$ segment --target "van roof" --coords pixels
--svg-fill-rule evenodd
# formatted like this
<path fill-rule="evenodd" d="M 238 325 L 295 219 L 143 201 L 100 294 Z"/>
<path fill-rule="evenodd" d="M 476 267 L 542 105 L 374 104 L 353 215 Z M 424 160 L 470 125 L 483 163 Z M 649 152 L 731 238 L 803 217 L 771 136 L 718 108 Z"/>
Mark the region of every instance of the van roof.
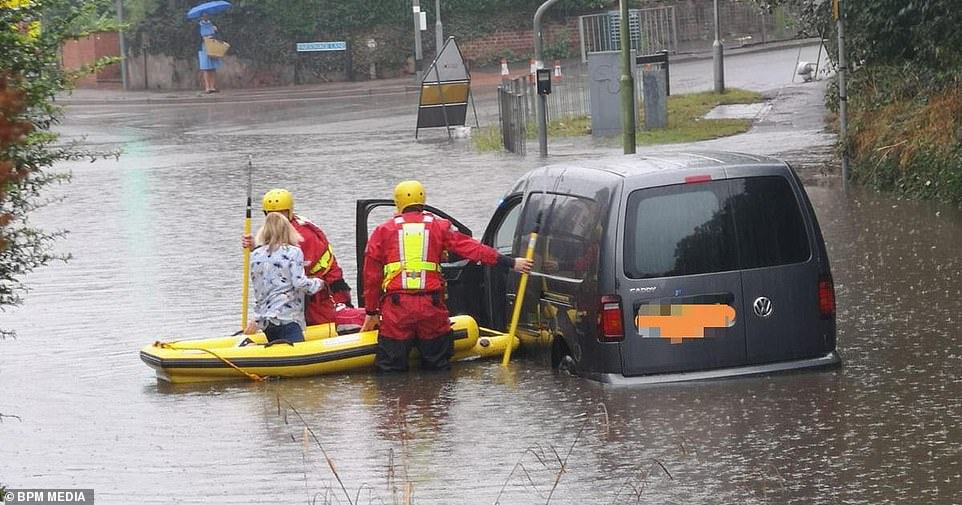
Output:
<path fill-rule="evenodd" d="M 629 156 L 617 156 L 586 160 L 582 160 L 546 166 L 541 169 L 552 172 L 557 169 L 578 169 L 602 171 L 621 177 L 641 175 L 667 170 L 676 171 L 700 170 L 735 166 L 765 165 L 764 166 L 780 165 L 784 166 L 784 162 L 771 157 L 734 152 L 712 151 L 673 151 L 640 154 Z"/>
<path fill-rule="evenodd" d="M 712 151 L 654 151 L 643 154 L 615 156 L 583 160 L 575 160 L 544 166 L 530 171 L 518 180 L 511 192 L 538 192 L 543 191 L 572 194 L 601 198 L 605 192 L 610 194 L 615 187 L 628 182 L 633 188 L 664 184 L 668 180 L 691 175 L 707 175 L 713 178 L 728 178 L 732 173 L 743 172 L 745 168 L 756 174 L 778 174 L 789 169 L 784 161 L 769 157 L 734 152 Z"/>

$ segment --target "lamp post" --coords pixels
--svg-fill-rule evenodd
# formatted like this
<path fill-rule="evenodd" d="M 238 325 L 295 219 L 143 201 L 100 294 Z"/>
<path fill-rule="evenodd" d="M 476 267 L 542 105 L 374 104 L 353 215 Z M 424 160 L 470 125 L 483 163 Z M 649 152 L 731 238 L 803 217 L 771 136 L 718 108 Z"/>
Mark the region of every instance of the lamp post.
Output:
<path fill-rule="evenodd" d="M 718 0 L 714 0 L 714 29 L 715 39 L 713 43 L 713 58 L 714 80 L 714 91 L 717 93 L 724 93 L 725 89 L 724 78 L 724 66 L 723 45 L 720 40 Z"/>
<path fill-rule="evenodd" d="M 534 16 L 533 27 L 535 59 L 535 66 L 540 69 L 543 64 L 544 43 L 542 29 L 542 18 L 547 9 L 558 0 L 546 0 L 537 9 Z M 539 152 L 541 158 L 546 158 L 548 154 L 547 137 L 547 126 L 546 95 L 538 95 L 535 104 L 538 128 Z"/>
<path fill-rule="evenodd" d="M 122 26 L 124 22 L 123 13 L 123 0 L 117 0 L 116 5 L 118 22 L 121 26 L 118 30 L 120 57 L 121 59 L 119 63 L 121 72 L 122 84 L 122 89 L 126 91 L 128 88 L 128 77 L 126 57 L 127 55 L 124 32 Z"/>
<path fill-rule="evenodd" d="M 435 6 L 436 20 L 435 27 L 436 49 L 436 54 L 439 54 L 443 45 L 443 30 L 440 13 L 440 0 L 435 0 Z"/>
<path fill-rule="evenodd" d="M 634 95 L 635 91 L 634 82 L 631 70 L 631 32 L 628 4 L 628 0 L 620 0 L 620 22 L 619 26 L 622 62 L 622 71 L 619 81 L 620 87 L 621 109 L 623 133 L 623 154 L 636 154 L 636 129 Z"/>
<path fill-rule="evenodd" d="M 842 183 L 844 192 L 848 191 L 848 182 L 849 164 L 847 131 L 848 127 L 846 75 L 848 71 L 845 50 L 844 19 L 844 8 L 842 0 L 833 0 L 833 15 L 837 24 L 838 50 L 838 71 L 839 109 L 840 133 L 842 148 Z"/>
<path fill-rule="evenodd" d="M 420 85 L 422 73 L 422 55 L 421 32 L 421 13 L 419 0 L 412 0 L 413 4 L 412 8 L 414 21 L 415 47 L 415 71 L 417 83 Z"/>

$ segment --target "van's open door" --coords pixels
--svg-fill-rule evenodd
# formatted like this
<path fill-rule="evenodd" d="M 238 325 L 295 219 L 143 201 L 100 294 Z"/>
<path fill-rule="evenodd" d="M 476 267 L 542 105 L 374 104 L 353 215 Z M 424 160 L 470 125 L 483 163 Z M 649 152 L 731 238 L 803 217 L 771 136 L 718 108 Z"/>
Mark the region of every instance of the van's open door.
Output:
<path fill-rule="evenodd" d="M 452 315 L 470 315 L 480 322 L 483 318 L 482 303 L 485 297 L 482 291 L 482 269 L 480 265 L 450 253 L 448 261 L 442 264 L 442 273 L 447 284 L 447 307 Z M 357 200 L 356 215 L 356 251 L 358 298 L 359 306 L 364 306 L 365 302 L 363 296 L 364 254 L 370 234 L 374 228 L 393 216 L 395 212 L 395 203 L 389 199 Z M 424 205 L 425 210 L 450 221 L 461 233 L 472 236 L 471 230 L 460 222 L 443 211 L 429 205 Z"/>
<path fill-rule="evenodd" d="M 513 307 L 513 297 L 509 303 L 508 294 L 517 290 L 517 277 L 505 275 L 504 268 L 484 266 L 484 317 L 477 322 L 485 327 L 506 331 L 508 327 L 508 315 Z M 495 211 L 486 228 L 481 241 L 507 256 L 515 256 L 520 254 L 514 250 L 517 234 L 517 230 L 522 207 L 523 193 L 515 193 L 505 197 Z M 519 244 L 527 244 L 522 239 Z"/>

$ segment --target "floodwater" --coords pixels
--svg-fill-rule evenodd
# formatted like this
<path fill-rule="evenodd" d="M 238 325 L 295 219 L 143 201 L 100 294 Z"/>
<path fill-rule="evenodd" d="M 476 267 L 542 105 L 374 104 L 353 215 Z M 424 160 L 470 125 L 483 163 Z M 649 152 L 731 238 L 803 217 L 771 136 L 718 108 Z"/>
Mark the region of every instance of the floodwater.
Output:
<path fill-rule="evenodd" d="M 174 387 L 157 381 L 138 357 L 139 349 L 153 340 L 221 335 L 239 327 L 241 249 L 247 154 L 253 154 L 255 194 L 277 185 L 294 189 L 297 210 L 325 227 L 350 283 L 355 286 L 354 199 L 388 196 L 396 180 L 416 177 L 426 182 L 429 201 L 459 217 L 479 235 L 499 198 L 515 178 L 539 163 L 538 159 L 476 153 L 434 131 L 414 143 L 409 95 L 315 102 L 87 107 L 72 109 L 62 131 L 104 148 L 124 147 L 122 159 L 71 164 L 74 181 L 49 193 L 66 199 L 35 214 L 35 225 L 71 230 L 57 248 L 73 255 L 71 262 L 51 264 L 24 279 L 32 287 L 24 306 L 3 313 L 0 325 L 18 330 L 18 339 L 0 342 L 0 413 L 7 414 L 0 426 L 0 482 L 12 488 L 95 488 L 98 503 L 403 503 L 406 492 L 419 504 L 654 503 L 834 504 L 957 503 L 962 491 L 962 258 L 962 212 L 936 204 L 911 202 L 857 189 L 843 193 L 818 128 L 802 128 L 787 109 L 793 96 L 818 101 L 822 92 L 791 88 L 753 134 L 703 145 L 782 155 L 798 164 L 824 233 L 837 287 L 840 369 L 616 390 L 547 369 L 521 356 L 506 370 L 493 361 L 458 364 L 450 373 L 420 373 L 383 377 L 359 373 L 309 379 Z"/>

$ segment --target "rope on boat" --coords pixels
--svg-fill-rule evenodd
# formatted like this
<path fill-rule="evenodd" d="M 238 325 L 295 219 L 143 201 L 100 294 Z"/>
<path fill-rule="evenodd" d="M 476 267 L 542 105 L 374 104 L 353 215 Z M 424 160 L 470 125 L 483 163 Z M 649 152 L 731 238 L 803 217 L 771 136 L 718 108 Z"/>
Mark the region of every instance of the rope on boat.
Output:
<path fill-rule="evenodd" d="M 154 346 L 167 349 L 202 351 L 210 354 L 217 358 L 229 366 L 252 380 L 256 382 L 265 381 L 266 378 L 245 370 L 233 363 L 229 360 L 208 349 L 202 348 L 180 347 L 174 347 L 168 342 L 155 341 Z"/>

